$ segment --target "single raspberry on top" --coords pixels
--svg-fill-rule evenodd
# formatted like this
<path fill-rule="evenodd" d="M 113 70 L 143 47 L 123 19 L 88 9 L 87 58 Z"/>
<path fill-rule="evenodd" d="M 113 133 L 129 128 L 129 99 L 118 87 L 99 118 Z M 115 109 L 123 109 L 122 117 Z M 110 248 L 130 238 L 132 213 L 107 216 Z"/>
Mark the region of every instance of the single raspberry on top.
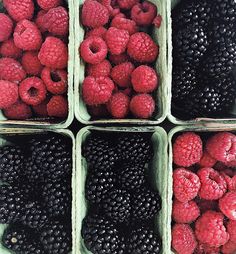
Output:
<path fill-rule="evenodd" d="M 217 160 L 215 160 L 212 156 L 211 158 L 210 154 L 206 151 L 205 150 L 199 163 L 199 165 L 202 167 L 212 167 L 216 164 Z"/>
<path fill-rule="evenodd" d="M 172 229 L 172 246 L 174 250 L 178 253 L 185 254 L 192 254 L 196 248 L 197 246 L 197 242 L 192 229 L 191 228 L 188 224 L 175 224 Z"/>
<path fill-rule="evenodd" d="M 110 75 L 111 69 L 112 68 L 110 62 L 107 60 L 105 60 L 100 63 L 92 65 L 93 64 L 88 64 L 87 68 L 86 69 L 87 75 L 89 76 L 98 77 L 103 76 L 105 77 Z"/>
<path fill-rule="evenodd" d="M 4 57 L 10 57 L 16 59 L 20 57 L 22 53 L 22 50 L 16 47 L 16 46 L 13 39 L 12 38 L 10 39 L 5 41 L 1 44 L 0 49 L 0 54 Z"/>
<path fill-rule="evenodd" d="M 105 39 L 105 35 L 107 31 L 107 29 L 101 26 L 96 28 L 95 28 L 87 32 L 85 38 L 88 38 L 90 36 L 94 36 L 101 37 L 104 41 Z"/>
<path fill-rule="evenodd" d="M 67 99 L 66 99 L 61 95 L 54 95 L 50 100 L 47 105 L 47 111 L 49 116 L 61 118 L 65 118 L 68 114 L 68 103 Z"/>
<path fill-rule="evenodd" d="M 116 17 L 112 19 L 111 26 L 119 29 L 127 30 L 129 33 L 131 35 L 137 32 L 138 32 L 138 28 L 135 22 L 132 20 L 125 18 L 120 17 Z"/>
<path fill-rule="evenodd" d="M 227 217 L 232 220 L 236 220 L 236 192 L 227 192 L 219 201 L 219 205 L 220 209 L 226 217 Z"/>
<path fill-rule="evenodd" d="M 8 15 L 1 13 L 0 14 L 0 42 L 7 40 L 10 36 L 12 32 L 13 27 L 13 23 L 11 19 L 10 19 Z"/>
<path fill-rule="evenodd" d="M 42 71 L 43 67 L 40 62 L 38 58 L 38 51 L 27 51 L 23 54 L 22 59 L 22 63 L 23 67 L 25 70 L 27 74 L 32 75 L 40 75 L 41 71 Z"/>
<path fill-rule="evenodd" d="M 38 5 L 44 10 L 51 10 L 49 9 L 54 8 L 62 4 L 62 0 L 37 0 Z"/>
<path fill-rule="evenodd" d="M 132 8 L 133 6 L 139 2 L 139 0 L 117 0 L 118 4 L 121 9 L 128 10 Z"/>
<path fill-rule="evenodd" d="M 2 80 L 0 80 L 1 93 L 0 94 L 0 109 L 8 108 L 9 107 L 15 103 L 18 99 L 19 95 L 18 94 L 18 85 L 14 83 L 8 81 Z"/>
<path fill-rule="evenodd" d="M 195 198 L 198 194 L 201 184 L 198 176 L 194 173 L 186 169 L 182 168 L 179 168 L 173 171 L 173 191 L 176 198 L 177 199 L 181 202 L 187 202 Z"/>
<path fill-rule="evenodd" d="M 20 101 L 18 101 L 9 107 L 3 110 L 4 115 L 9 119 L 16 120 L 25 120 L 31 118 L 32 114 L 32 112 L 30 106 L 29 106 L 23 102 L 19 100 Z"/>

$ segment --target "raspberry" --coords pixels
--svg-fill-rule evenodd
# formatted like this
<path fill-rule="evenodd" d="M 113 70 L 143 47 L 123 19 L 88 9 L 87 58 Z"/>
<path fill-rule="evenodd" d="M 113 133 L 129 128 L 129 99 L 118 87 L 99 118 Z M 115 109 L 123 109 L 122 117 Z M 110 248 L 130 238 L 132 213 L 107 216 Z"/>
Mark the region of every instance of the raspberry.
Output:
<path fill-rule="evenodd" d="M 98 77 L 103 76 L 105 77 L 110 75 L 111 69 L 111 65 L 109 61 L 107 60 L 103 60 L 102 62 L 94 65 L 88 64 L 86 71 L 87 71 L 87 75 L 89 76 Z"/>
<path fill-rule="evenodd" d="M 159 52 L 159 48 L 149 35 L 143 32 L 139 32 L 130 36 L 130 39 L 127 46 L 127 51 L 130 57 L 137 61 L 141 63 L 150 63 L 155 61 L 157 57 Z"/>
<path fill-rule="evenodd" d="M 9 38 L 12 32 L 13 28 L 13 23 L 11 19 L 6 14 L 0 13 L 0 42 L 5 41 Z"/>
<path fill-rule="evenodd" d="M 219 254 L 220 252 L 220 248 L 218 247 L 211 247 L 205 244 L 199 243 L 199 244 L 195 252 L 193 253 L 198 254 Z"/>
<path fill-rule="evenodd" d="M 80 46 L 80 52 L 81 56 L 85 62 L 92 64 L 97 64 L 101 62 L 106 58 L 107 52 L 107 46 L 105 42 L 102 38 L 94 36 L 90 36 L 92 37 L 89 37 L 82 42 Z"/>
<path fill-rule="evenodd" d="M 28 51 L 24 53 L 22 57 L 22 63 L 23 67 L 25 70 L 27 74 L 32 75 L 40 75 L 41 71 L 42 71 L 43 67 L 40 62 L 38 58 L 38 52 L 36 51 Z"/>
<path fill-rule="evenodd" d="M 236 220 L 229 220 L 228 224 L 227 225 L 227 230 L 230 236 L 230 241 L 234 242 L 235 244 L 236 242 Z"/>
<path fill-rule="evenodd" d="M 148 93 L 152 92 L 157 88 L 158 84 L 158 77 L 154 69 L 148 66 L 144 65 L 141 65 L 138 67 L 132 72 L 131 79 L 134 90 L 139 93 Z"/>
<path fill-rule="evenodd" d="M 177 137 L 173 145 L 173 160 L 175 164 L 179 166 L 188 167 L 195 164 L 196 163 L 200 162 L 200 160 L 202 156 L 202 141 L 199 135 L 196 134 L 192 132 L 186 132 Z"/>
<path fill-rule="evenodd" d="M 111 115 L 115 118 L 121 119 L 126 117 L 128 114 L 129 110 L 129 106 L 130 100 L 128 96 L 121 92 L 116 92 L 118 93 L 113 94 L 111 98 L 108 103 L 108 107 L 110 112 L 111 112 Z"/>
<path fill-rule="evenodd" d="M 146 119 L 151 117 L 155 109 L 155 102 L 151 95 L 147 94 L 138 94 L 140 95 L 135 95 L 131 100 L 130 105 L 130 109 L 133 115 L 138 118 Z"/>
<path fill-rule="evenodd" d="M 235 183 L 236 177 L 232 178 L 227 174 L 224 172 L 221 173 L 221 174 L 224 178 L 227 184 L 227 187 L 229 191 L 236 191 L 236 187 Z"/>
<path fill-rule="evenodd" d="M 200 188 L 200 180 L 198 176 L 194 173 L 186 169 L 182 168 L 179 168 L 173 171 L 173 189 L 175 197 L 181 202 L 187 202 L 195 198 L 197 195 Z"/>
<path fill-rule="evenodd" d="M 69 17 L 68 12 L 64 7 L 60 6 L 59 7 L 53 8 L 48 11 L 44 16 L 43 20 L 44 26 L 50 33 L 55 34 L 53 35 L 65 36 L 68 34 L 69 28 Z"/>
<path fill-rule="evenodd" d="M 161 26 L 162 20 L 162 16 L 159 14 L 154 18 L 153 23 L 155 27 L 160 28 Z"/>
<path fill-rule="evenodd" d="M 101 105 L 97 105 L 89 106 L 88 109 L 89 113 L 94 117 L 100 117 L 98 118 L 104 117 L 108 117 L 109 113 L 105 104 L 99 104 Z"/>
<path fill-rule="evenodd" d="M 109 18 L 109 12 L 107 8 L 98 2 L 96 1 L 90 0 L 86 0 L 82 8 L 82 21 L 83 25 L 88 27 L 93 28 L 99 27 L 104 25 L 108 22 Z"/>
<path fill-rule="evenodd" d="M 47 105 L 47 109 L 48 115 L 54 117 L 65 118 L 68 114 L 68 102 L 63 96 L 59 95 L 56 95 L 52 97 Z"/>
<path fill-rule="evenodd" d="M 19 94 L 23 102 L 24 102 L 29 105 L 37 105 L 41 103 L 46 97 L 46 89 L 45 85 L 42 80 L 37 77 L 30 77 L 28 78 L 27 78 L 20 83 L 19 90 Z"/>
<path fill-rule="evenodd" d="M 222 253 L 225 254 L 235 254 L 236 250 L 236 243 L 231 241 L 229 241 L 224 245 L 222 247 Z"/>
<path fill-rule="evenodd" d="M 195 201 L 191 201 L 184 203 L 180 202 L 177 200 L 175 200 L 173 204 L 172 211 L 172 216 L 174 221 L 178 223 L 191 223 L 197 219 L 200 215 L 200 211 L 198 206 Z"/>
<path fill-rule="evenodd" d="M 138 30 L 138 28 L 135 22 L 132 20 L 125 18 L 120 17 L 115 17 L 112 21 L 111 23 L 111 27 L 116 27 L 114 28 L 122 29 L 128 31 L 130 35 L 131 35 L 137 32 Z"/>
<path fill-rule="evenodd" d="M 35 23 L 25 19 L 17 23 L 13 36 L 14 38 L 14 42 L 17 47 L 24 50 L 37 50 L 41 47 L 42 43 L 42 38 L 41 33 L 35 24 Z"/>
<path fill-rule="evenodd" d="M 1 58 L 0 61 L 0 79 L 7 80 L 16 83 L 18 83 L 26 77 L 26 74 L 23 68 L 19 62 L 11 58 Z"/>
<path fill-rule="evenodd" d="M 46 67 L 42 70 L 41 77 L 41 78 L 46 86 L 47 90 L 51 93 L 54 94 L 62 94 L 66 92 L 67 90 L 67 73 L 65 70 L 57 69 L 56 70 Z"/>
<path fill-rule="evenodd" d="M 88 105 L 94 105 L 103 104 L 109 101 L 110 97 L 111 99 L 112 92 L 114 89 L 114 85 L 113 81 L 109 78 L 107 77 L 103 77 L 95 78 L 91 76 L 87 76 L 84 80 L 83 82 L 82 91 L 84 102 Z"/>
<path fill-rule="evenodd" d="M 219 201 L 219 207 L 221 211 L 222 211 L 225 216 L 232 220 L 236 220 L 236 192 L 227 192 Z"/>
<path fill-rule="evenodd" d="M 50 37 L 47 37 L 40 50 L 38 57 L 42 65 L 53 68 L 58 69 L 62 69 L 67 67 L 68 55 L 68 51 L 67 47 L 64 43 L 64 42 L 59 39 L 58 38 L 49 36 Z"/>
<path fill-rule="evenodd" d="M 8 40 L 3 42 L 0 47 L 0 54 L 4 57 L 8 57 L 15 58 L 15 59 L 20 57 L 22 53 L 22 50 L 16 47 L 12 38 Z"/>
<path fill-rule="evenodd" d="M 44 19 L 44 17 L 47 12 L 44 10 L 40 10 L 37 14 L 35 21 L 35 22 L 39 29 L 42 33 L 46 32 L 47 30 L 45 26 Z"/>
<path fill-rule="evenodd" d="M 111 72 L 111 76 L 114 82 L 118 85 L 123 88 L 129 87 L 131 84 L 131 75 L 134 69 L 135 69 L 134 65 L 130 62 L 127 62 L 120 64 L 114 67 L 113 68 Z"/>
<path fill-rule="evenodd" d="M 54 8 L 62 4 L 62 0 L 37 0 L 38 5 L 44 10 L 51 10 L 49 9 Z"/>
<path fill-rule="evenodd" d="M 98 27 L 91 30 L 86 33 L 86 37 L 84 38 L 88 38 L 90 36 L 94 36 L 101 37 L 104 41 L 105 39 L 105 35 L 107 31 L 107 29 L 101 26 L 102 27 Z"/>
<path fill-rule="evenodd" d="M 20 101 L 18 101 L 9 107 L 4 109 L 3 112 L 5 116 L 9 119 L 16 120 L 25 120 L 31 118 L 32 114 L 32 112 L 30 106 L 29 106 L 23 102 L 19 100 Z"/>
<path fill-rule="evenodd" d="M 206 151 L 205 150 L 199 163 L 199 165 L 202 167 L 213 167 L 216 163 L 217 162 L 212 156 L 211 158 L 210 154 Z"/>
<path fill-rule="evenodd" d="M 220 246 L 225 244 L 229 239 L 229 234 L 228 234 L 224 225 L 224 218 L 223 214 L 218 212 L 212 211 L 207 211 L 196 221 L 195 226 L 195 234 L 197 238 L 200 242 L 208 245 L 211 247 L 220 247 Z"/>
<path fill-rule="evenodd" d="M 111 54 L 109 55 L 109 59 L 114 65 L 118 65 L 122 63 L 130 61 L 129 60 L 129 58 L 127 54 L 123 53 L 119 55 L 115 55 Z"/>
<path fill-rule="evenodd" d="M 34 4 L 32 0 L 3 0 L 4 5 L 8 13 L 11 17 L 13 19 L 18 22 L 19 21 L 26 19 L 30 20 L 31 19 L 32 19 L 34 11 Z"/>
<path fill-rule="evenodd" d="M 132 8 L 133 6 L 139 2 L 139 0 L 117 0 L 119 7 L 122 9 L 128 10 Z"/>
<path fill-rule="evenodd" d="M 129 41 L 129 33 L 127 30 L 119 29 L 118 29 L 114 27 L 110 27 L 107 32 L 105 38 L 106 36 L 106 40 L 107 46 L 111 54 L 118 55 L 125 52 L 126 50 L 127 45 Z"/>
<path fill-rule="evenodd" d="M 157 9 L 155 5 L 148 1 L 144 1 L 143 3 L 139 3 L 133 6 L 132 10 L 131 11 L 131 17 L 138 25 L 143 26 L 147 26 L 151 25 L 153 21 L 157 14 Z"/>
<path fill-rule="evenodd" d="M 14 83 L 8 81 L 2 80 L 0 80 L 1 93 L 0 94 L 0 109 L 3 109 L 9 107 L 13 104 L 18 100 L 18 86 Z"/>
<path fill-rule="evenodd" d="M 175 224 L 172 229 L 172 246 L 174 250 L 178 253 L 185 254 L 192 254 L 196 248 L 197 246 L 197 242 L 194 235 L 193 231 L 189 225 L 185 224 Z"/>
<path fill-rule="evenodd" d="M 221 132 L 216 134 L 207 141 L 206 147 L 209 154 L 215 159 L 225 163 L 230 162 L 236 160 L 236 137 L 234 134 L 227 132 Z"/>
<path fill-rule="evenodd" d="M 197 173 L 200 179 L 201 185 L 200 191 L 199 192 L 199 196 L 204 199 L 209 200 L 216 200 L 222 197 L 227 190 L 227 185 L 225 181 L 223 176 L 218 172 L 212 168 L 201 168 Z"/>
<path fill-rule="evenodd" d="M 35 113 L 36 114 L 41 117 L 46 117 L 48 116 L 47 109 L 47 105 L 49 101 L 47 98 L 46 100 L 45 100 L 41 103 L 37 105 L 33 106 L 32 105 L 33 110 Z"/>
<path fill-rule="evenodd" d="M 218 210 L 218 202 L 214 200 L 208 200 L 200 199 L 198 200 L 197 201 L 198 205 L 200 209 L 201 213 L 203 213 L 209 210 Z"/>

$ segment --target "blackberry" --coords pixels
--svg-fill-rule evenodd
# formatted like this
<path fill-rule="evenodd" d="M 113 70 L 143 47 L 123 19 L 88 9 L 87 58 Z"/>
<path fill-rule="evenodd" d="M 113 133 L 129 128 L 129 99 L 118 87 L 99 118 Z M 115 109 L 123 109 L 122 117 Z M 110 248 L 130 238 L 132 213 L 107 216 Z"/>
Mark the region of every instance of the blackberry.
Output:
<path fill-rule="evenodd" d="M 232 23 L 236 21 L 236 1 L 234 0 L 215 0 L 214 3 L 215 9 L 213 13 L 214 13 L 215 18 L 219 19 L 220 21 L 224 20 L 222 21 L 228 22 L 232 22 Z"/>
<path fill-rule="evenodd" d="M 85 193 L 86 199 L 92 203 L 93 204 L 100 204 L 104 198 L 107 193 L 114 187 L 116 182 L 115 177 L 115 173 L 109 168 L 104 168 L 101 170 L 96 170 L 90 171 L 90 172 L 86 180 Z"/>
<path fill-rule="evenodd" d="M 173 38 L 174 53 L 181 64 L 181 65 L 186 66 L 192 66 L 194 67 L 199 64 L 207 49 L 209 44 L 208 41 L 207 35 L 204 30 L 201 26 L 194 25 L 190 25 L 178 31 Z"/>
<path fill-rule="evenodd" d="M 86 159 L 89 165 L 90 166 L 98 168 L 103 168 L 113 166 L 118 159 L 117 154 L 115 150 L 112 146 L 109 141 L 102 137 L 94 134 L 91 134 L 87 139 L 83 147 L 83 155 Z"/>
<path fill-rule="evenodd" d="M 133 194 L 132 206 L 132 210 L 133 214 L 132 214 L 134 219 L 147 220 L 152 218 L 160 211 L 161 207 L 161 199 L 158 193 L 159 192 L 154 191 L 147 187 L 137 190 L 137 192 Z"/>
<path fill-rule="evenodd" d="M 125 190 L 119 189 L 115 189 L 110 192 L 107 195 L 104 200 L 102 204 L 102 208 L 106 216 L 110 218 L 110 220 L 114 221 L 115 222 L 123 222 L 128 220 L 130 216 L 131 208 L 131 195 Z"/>
<path fill-rule="evenodd" d="M 225 76 L 228 76 L 232 71 L 236 64 L 236 43 L 234 42 L 228 42 L 228 41 L 224 43 L 219 43 L 214 46 L 209 52 L 207 57 L 203 60 L 202 65 L 203 65 L 202 69 L 205 74 L 215 78 L 221 78 Z"/>
<path fill-rule="evenodd" d="M 22 174 L 23 168 L 24 157 L 22 152 L 20 148 L 19 147 L 9 146 L 5 146 L 0 148 L 0 180 L 4 182 L 12 183 L 13 182 L 18 181 Z"/>
<path fill-rule="evenodd" d="M 211 43 L 216 44 L 222 43 L 226 43 L 234 40 L 236 35 L 235 30 L 236 27 L 235 24 L 230 23 L 230 24 L 225 23 L 221 21 L 217 22 L 213 22 L 212 26 L 209 30 L 209 38 L 211 42 Z"/>
<path fill-rule="evenodd" d="M 111 254 L 124 254 L 124 239 L 119 236 L 119 233 L 117 229 L 114 224 L 110 221 L 104 218 L 97 215 L 92 215 L 94 216 L 88 216 L 83 220 L 82 229 L 81 233 L 84 240 L 85 245 L 89 251 L 90 251 L 94 254 L 104 254 L 102 253 Z"/>
<path fill-rule="evenodd" d="M 65 178 L 63 180 L 55 182 L 51 182 L 45 183 L 45 184 L 42 188 L 42 196 L 46 207 L 51 217 L 69 215 L 71 211 L 72 192 L 71 187 L 71 183 L 70 179 Z"/>
<path fill-rule="evenodd" d="M 70 228 L 65 225 L 64 225 L 57 221 L 51 221 L 45 225 L 40 233 L 40 240 L 45 250 L 48 254 L 68 254 L 72 249 L 72 243 L 71 228 Z"/>
<path fill-rule="evenodd" d="M 44 168 L 40 166 L 38 166 L 32 158 L 29 158 L 29 159 L 25 161 L 25 175 L 28 181 L 32 184 L 40 183 L 45 181 L 46 177 L 45 175 Z"/>
<path fill-rule="evenodd" d="M 151 136 L 147 134 L 131 133 L 125 134 L 127 133 L 122 133 L 119 137 L 118 139 L 117 148 L 119 156 L 121 160 L 126 161 L 140 163 L 144 163 L 149 162 L 153 155 L 153 150 L 151 140 Z"/>
<path fill-rule="evenodd" d="M 141 227 L 141 228 L 133 230 L 130 235 L 128 241 L 127 246 L 128 254 L 159 254 L 161 251 L 162 246 L 162 242 L 160 238 L 157 234 L 155 234 L 153 230 L 145 228 L 146 227 Z"/>

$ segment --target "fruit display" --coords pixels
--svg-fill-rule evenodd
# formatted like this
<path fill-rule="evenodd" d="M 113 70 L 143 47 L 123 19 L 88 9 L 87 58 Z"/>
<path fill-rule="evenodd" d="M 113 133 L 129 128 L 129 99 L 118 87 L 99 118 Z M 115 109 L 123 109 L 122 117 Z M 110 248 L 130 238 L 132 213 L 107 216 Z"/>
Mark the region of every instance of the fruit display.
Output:
<path fill-rule="evenodd" d="M 81 20 L 85 33 L 84 38 L 80 45 L 79 49 L 80 55 L 85 64 L 85 76 L 81 83 L 81 92 L 83 101 L 92 119 L 107 119 L 111 118 L 118 119 L 132 118 L 145 119 L 153 119 L 154 113 L 159 111 L 157 100 L 161 100 L 157 96 L 162 77 L 157 69 L 156 64 L 159 54 L 162 49 L 157 41 L 153 36 L 162 25 L 162 17 L 158 12 L 158 6 L 153 2 L 147 1 L 131 0 L 105 1 L 85 0 L 81 8 Z"/>
<path fill-rule="evenodd" d="M 235 105 L 236 95 L 236 75 L 235 71 L 236 65 L 236 35 L 235 31 L 236 25 L 236 2 L 232 0 L 195 0 L 191 1 L 183 0 L 172 9 L 172 27 L 173 59 L 172 86 L 172 114 L 180 119 L 187 120 L 198 118 L 233 118 L 232 112 Z"/>
<path fill-rule="evenodd" d="M 7 119 L 16 120 L 39 120 L 48 119 L 58 121 L 66 118 L 68 114 L 68 110 L 67 89 L 68 85 L 67 78 L 68 46 L 69 22 L 68 5 L 66 1 L 62 0 L 44 1 L 46 0 L 4 0 L 0 2 L 0 84 L 1 88 L 0 99 L 0 108 Z"/>
<path fill-rule="evenodd" d="M 173 163 L 174 167 L 173 174 L 173 194 L 172 217 L 172 248 L 174 253 L 183 254 L 236 254 L 236 154 L 236 137 L 235 133 L 224 131 L 219 132 L 184 132 L 175 136 L 173 140 Z"/>
<path fill-rule="evenodd" d="M 86 161 L 88 170 L 83 193 L 88 204 L 88 210 L 83 219 L 81 233 L 82 238 L 86 247 L 91 253 L 98 254 L 106 253 L 107 254 L 129 254 L 134 253 L 139 254 L 144 253 L 149 254 L 162 253 L 162 237 L 158 232 L 157 222 L 156 218 L 162 208 L 162 200 L 152 178 L 151 163 L 154 153 L 151 138 L 153 133 L 121 132 L 107 132 L 92 130 L 82 145 L 82 154 Z"/>
<path fill-rule="evenodd" d="M 16 254 L 70 254 L 72 247 L 72 227 L 71 218 L 72 196 L 71 184 L 72 168 L 72 160 L 71 141 L 64 136 L 50 133 L 46 134 L 34 135 L 33 139 L 31 135 L 16 135 L 7 137 L 7 143 L 0 148 L 0 223 L 5 224 L 5 229 L 1 237 L 1 249 L 8 250 Z"/>

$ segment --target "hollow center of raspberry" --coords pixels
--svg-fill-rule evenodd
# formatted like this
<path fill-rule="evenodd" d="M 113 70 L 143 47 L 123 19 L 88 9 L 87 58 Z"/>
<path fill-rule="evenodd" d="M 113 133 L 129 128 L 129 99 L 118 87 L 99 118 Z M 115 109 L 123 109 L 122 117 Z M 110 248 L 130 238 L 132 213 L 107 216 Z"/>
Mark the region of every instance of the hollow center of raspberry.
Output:
<path fill-rule="evenodd" d="M 56 73 L 54 72 L 52 72 L 50 73 L 51 79 L 53 82 L 57 82 L 61 81 L 61 80 L 60 76 Z"/>
<path fill-rule="evenodd" d="M 34 97 L 38 95 L 38 90 L 36 88 L 32 87 L 28 90 L 29 95 L 32 97 Z"/>
<path fill-rule="evenodd" d="M 141 8 L 143 13 L 145 13 L 149 12 L 149 7 L 147 6 L 143 6 L 143 4 Z"/>
<path fill-rule="evenodd" d="M 95 53 L 99 52 L 99 49 L 96 45 L 92 45 L 91 44 L 90 49 L 93 54 L 97 54 Z"/>

